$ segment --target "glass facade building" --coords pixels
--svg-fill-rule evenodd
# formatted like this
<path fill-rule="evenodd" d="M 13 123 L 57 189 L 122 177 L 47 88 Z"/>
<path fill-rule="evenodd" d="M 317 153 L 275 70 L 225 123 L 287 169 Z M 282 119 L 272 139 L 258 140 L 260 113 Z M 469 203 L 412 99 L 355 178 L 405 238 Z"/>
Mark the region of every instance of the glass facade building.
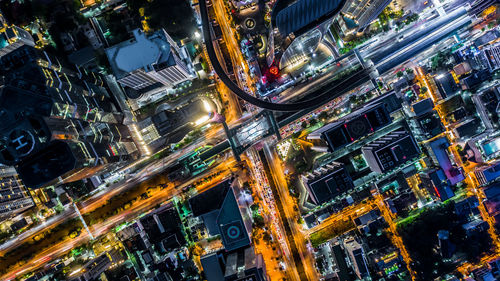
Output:
<path fill-rule="evenodd" d="M 271 16 L 271 24 L 267 54 L 267 62 L 269 66 L 273 64 L 277 65 L 281 70 L 305 56 L 311 55 L 317 48 L 324 35 L 332 23 L 334 17 L 344 5 L 345 0 L 301 0 L 297 1 L 285 0 L 278 0 L 275 4 Z"/>
<path fill-rule="evenodd" d="M 23 46 L 0 58 L 0 73 L 3 77 L 0 99 L 0 115 L 3 120 L 0 124 L 0 163 L 17 167 L 20 176 L 28 187 L 38 187 L 57 179 L 64 181 L 78 180 L 92 175 L 109 164 L 133 159 L 138 153 L 127 127 L 122 124 L 123 114 L 117 110 L 114 101 L 101 77 L 96 74 L 61 66 L 58 60 L 29 46 Z"/>

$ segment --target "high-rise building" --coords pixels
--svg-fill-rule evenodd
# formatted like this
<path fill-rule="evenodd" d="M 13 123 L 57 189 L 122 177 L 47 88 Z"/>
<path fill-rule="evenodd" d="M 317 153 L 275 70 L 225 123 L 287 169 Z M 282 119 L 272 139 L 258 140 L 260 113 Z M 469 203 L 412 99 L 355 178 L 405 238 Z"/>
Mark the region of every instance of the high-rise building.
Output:
<path fill-rule="evenodd" d="M 33 200 L 24 186 L 21 180 L 18 178 L 17 173 L 13 167 L 9 167 L 0 165 L 0 221 L 16 215 L 34 206 Z"/>
<path fill-rule="evenodd" d="M 410 160 L 419 155 L 420 151 L 413 137 L 405 130 L 392 132 L 366 145 L 361 149 L 364 157 L 372 171 L 379 173 L 385 173 Z"/>
<path fill-rule="evenodd" d="M 158 31 L 150 35 L 146 35 L 141 30 L 137 29 L 133 31 L 134 38 L 120 43 L 107 49 L 106 54 L 110 63 L 112 70 L 118 81 L 125 89 L 130 98 L 138 98 L 141 94 L 162 86 L 171 86 L 194 78 L 191 64 L 189 56 L 184 49 L 179 48 L 169 35 L 163 30 Z"/>
<path fill-rule="evenodd" d="M 340 14 L 336 18 L 341 34 L 345 36 L 353 32 L 360 31 L 364 29 L 372 22 L 373 22 L 391 1 L 392 0 L 348 0 L 343 7 Z"/>
<path fill-rule="evenodd" d="M 128 128 L 122 124 L 123 114 L 117 111 L 113 98 L 109 93 L 101 77 L 94 73 L 90 73 L 77 69 L 73 70 L 63 66 L 54 58 L 29 46 L 23 46 L 0 58 L 0 74 L 3 80 L 0 94 L 0 163 L 15 167 L 26 186 L 35 188 L 56 180 L 64 182 L 87 178 L 110 164 L 133 159 L 138 153 L 137 148 L 130 135 Z"/>
<path fill-rule="evenodd" d="M 240 208 L 235 191 L 232 186 L 231 180 L 227 180 L 196 196 L 189 199 L 189 204 L 195 217 L 201 217 L 207 229 L 210 236 L 220 235 L 222 239 L 222 243 L 227 252 L 239 249 L 247 246 L 251 244 L 250 236 L 251 226 L 248 215 L 245 211 L 245 207 Z"/>
<path fill-rule="evenodd" d="M 331 123 L 312 133 L 308 137 L 308 139 L 323 139 L 327 144 L 330 151 L 333 151 L 356 141 L 366 136 L 391 123 L 392 120 L 384 104 L 382 103 L 376 103 L 364 107 L 350 114 L 335 122 Z"/>
<path fill-rule="evenodd" d="M 8 25 L 2 15 L 0 13 L 0 56 L 7 54 L 21 46 L 26 45 L 31 46 L 35 46 L 34 40 L 29 32 L 23 29 L 13 25 L 11 26 Z"/>
<path fill-rule="evenodd" d="M 441 98 L 444 99 L 451 96 L 457 92 L 459 88 L 452 75 L 450 72 L 446 72 L 446 73 L 438 75 L 433 78 Z"/>
<path fill-rule="evenodd" d="M 332 24 L 333 18 L 340 10 L 344 4 L 346 0 L 300 0 L 296 1 L 288 0 L 277 0 L 273 8 L 271 16 L 271 25 L 268 43 L 267 58 L 267 62 L 269 66 L 273 64 L 282 69 L 300 59 L 312 54 L 317 48 L 324 35 L 328 31 L 328 27 Z"/>
<path fill-rule="evenodd" d="M 316 204 L 321 204 L 329 201 L 341 195 L 354 188 L 354 186 L 351 178 L 342 165 L 335 163 L 330 163 L 330 164 L 323 166 L 304 176 L 306 182 L 306 186 L 309 192 L 311 200 Z"/>
<path fill-rule="evenodd" d="M 205 97 L 200 97 L 174 109 L 164 109 L 161 107 L 158 108 L 156 114 L 137 123 L 138 130 L 142 136 L 144 141 L 150 150 L 154 152 L 166 145 L 176 143 L 180 141 L 191 131 L 208 123 L 215 116 L 216 110 L 216 106 L 213 101 Z"/>
<path fill-rule="evenodd" d="M 472 100 L 476 106 L 478 114 L 485 126 L 489 130 L 496 130 L 500 125 L 500 85 L 497 87 L 491 87 L 487 89 L 480 91 L 472 96 Z"/>

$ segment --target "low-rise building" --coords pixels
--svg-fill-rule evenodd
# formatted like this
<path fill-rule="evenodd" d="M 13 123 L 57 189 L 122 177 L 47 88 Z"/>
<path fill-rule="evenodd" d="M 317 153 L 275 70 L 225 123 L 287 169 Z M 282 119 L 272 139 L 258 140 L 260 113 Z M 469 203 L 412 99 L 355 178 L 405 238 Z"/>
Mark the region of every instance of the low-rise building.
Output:
<path fill-rule="evenodd" d="M 215 252 L 201 257 L 201 264 L 207 281 L 241 281 L 245 280 L 258 281 L 265 281 L 269 280 L 266 272 L 262 254 L 256 255 L 254 247 L 248 247 L 226 254 L 219 252 Z"/>
<path fill-rule="evenodd" d="M 353 236 L 344 240 L 344 246 L 348 254 L 351 263 L 354 269 L 355 273 L 358 278 L 362 280 L 370 276 L 370 275 L 364 250 L 359 242 L 357 242 Z"/>
<path fill-rule="evenodd" d="M 500 161 L 495 161 L 497 162 L 494 162 L 489 165 L 480 167 L 474 170 L 474 173 L 480 185 L 485 185 L 493 181 L 494 181 L 500 177 Z"/>

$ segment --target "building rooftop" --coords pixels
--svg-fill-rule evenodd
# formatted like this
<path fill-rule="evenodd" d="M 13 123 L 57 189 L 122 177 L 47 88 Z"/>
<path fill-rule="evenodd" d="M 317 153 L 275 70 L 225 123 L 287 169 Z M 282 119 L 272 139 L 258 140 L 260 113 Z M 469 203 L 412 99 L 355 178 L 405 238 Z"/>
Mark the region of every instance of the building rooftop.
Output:
<path fill-rule="evenodd" d="M 448 180 L 450 180 L 450 185 L 454 185 L 461 181 L 465 179 L 465 178 L 461 171 L 453 165 L 448 155 L 447 149 L 449 145 L 450 145 L 446 137 L 441 137 L 429 143 L 433 153 L 439 165 L 443 170 Z"/>
<path fill-rule="evenodd" d="M 371 142 L 362 147 L 362 152 L 364 157 L 372 171 L 379 173 L 383 173 L 393 169 L 402 164 L 413 159 L 419 155 L 420 151 L 412 135 L 407 130 L 403 130 L 399 131 L 394 131 Z"/>
<path fill-rule="evenodd" d="M 431 111 L 434 107 L 434 104 L 431 98 L 427 98 L 427 99 L 422 100 L 412 105 L 413 110 L 415 114 L 415 115 L 419 116 L 426 113 Z"/>
<path fill-rule="evenodd" d="M 201 257 L 200 261 L 206 278 L 209 281 L 215 281 L 224 280 L 224 273 L 221 267 L 217 253 L 212 253 Z"/>
<path fill-rule="evenodd" d="M 227 180 L 198 195 L 189 199 L 189 203 L 195 217 L 201 216 L 206 227 L 211 235 L 215 235 L 220 234 L 226 251 L 231 251 L 246 246 L 250 244 L 250 240 L 244 219 L 238 204 L 235 194 L 231 185 L 231 180 Z"/>
<path fill-rule="evenodd" d="M 339 120 L 322 127 L 309 135 L 308 138 L 315 138 L 318 134 L 326 141 L 331 151 L 333 151 L 357 140 L 374 132 L 378 129 L 386 125 L 390 124 L 392 120 L 383 103 L 375 103 L 363 107 L 351 113 Z"/>
<path fill-rule="evenodd" d="M 311 198 L 316 204 L 321 204 L 330 201 L 343 193 L 354 188 L 354 186 L 351 178 L 342 166 L 329 164 L 316 170 L 312 173 L 306 176 L 307 182 L 307 186 L 309 190 Z"/>
<path fill-rule="evenodd" d="M 31 188 L 36 188 L 74 169 L 77 163 L 75 158 L 68 144 L 60 141 L 52 141 L 44 150 L 31 154 L 29 158 L 24 160 L 19 163 L 17 170 L 25 185 Z"/>
<path fill-rule="evenodd" d="M 296 1 L 290 4 L 293 1 L 285 0 L 276 1 L 275 7 L 273 9 L 273 20 L 275 25 L 283 36 L 287 36 L 293 32 L 297 36 L 322 22 L 338 13 L 344 4 L 346 0 L 332 0 L 328 1 L 320 0 L 302 0 Z"/>
<path fill-rule="evenodd" d="M 210 212 L 216 210 L 220 209 L 228 192 L 230 189 L 231 181 L 227 180 L 203 192 L 196 196 L 189 199 L 189 203 L 194 216 L 197 217 Z"/>
<path fill-rule="evenodd" d="M 484 127 L 482 126 L 481 122 L 478 118 L 474 117 L 473 117 L 462 122 L 456 126 L 453 130 L 456 136 L 456 137 L 461 138 L 472 137 L 479 134 L 484 131 Z"/>
<path fill-rule="evenodd" d="M 171 54 L 171 46 L 164 34 L 162 34 L 162 31 L 158 31 L 149 36 L 145 35 L 141 30 L 137 29 L 133 31 L 134 38 L 120 43 L 105 50 L 107 56 L 113 70 L 118 79 L 122 78 L 131 72 L 133 72 L 139 69 L 144 69 L 145 72 L 152 70 L 153 65 L 169 61 Z"/>
<path fill-rule="evenodd" d="M 181 222 L 178 214 L 176 210 L 173 206 L 169 206 L 160 210 L 159 210 L 152 214 L 140 219 L 140 221 L 148 235 L 148 238 L 151 243 L 163 246 L 166 251 L 180 247 L 185 243 L 185 239 L 180 228 Z"/>

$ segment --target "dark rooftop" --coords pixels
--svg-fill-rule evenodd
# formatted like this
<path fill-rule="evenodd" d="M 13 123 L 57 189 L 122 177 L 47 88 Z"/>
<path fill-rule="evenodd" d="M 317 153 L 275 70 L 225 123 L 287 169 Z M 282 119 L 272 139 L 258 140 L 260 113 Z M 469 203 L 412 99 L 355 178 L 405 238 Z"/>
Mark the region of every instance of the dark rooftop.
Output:
<path fill-rule="evenodd" d="M 31 154 L 29 159 L 23 160 L 18 166 L 17 170 L 25 185 L 34 188 L 38 187 L 61 175 L 72 170 L 76 165 L 76 159 L 67 143 L 53 140 L 47 148 L 34 154 Z"/>
<path fill-rule="evenodd" d="M 226 195 L 230 188 L 231 182 L 230 180 L 227 180 L 207 190 L 196 196 L 189 199 L 189 203 L 194 216 L 196 217 L 221 208 L 223 202 Z"/>
<path fill-rule="evenodd" d="M 291 33 L 295 33 L 296 36 L 308 31 L 308 30 L 338 13 L 345 3 L 345 0 L 301 0 L 293 2 L 288 0 L 280 0 L 276 2 L 273 11 L 273 22 L 283 36 L 287 36 Z"/>

